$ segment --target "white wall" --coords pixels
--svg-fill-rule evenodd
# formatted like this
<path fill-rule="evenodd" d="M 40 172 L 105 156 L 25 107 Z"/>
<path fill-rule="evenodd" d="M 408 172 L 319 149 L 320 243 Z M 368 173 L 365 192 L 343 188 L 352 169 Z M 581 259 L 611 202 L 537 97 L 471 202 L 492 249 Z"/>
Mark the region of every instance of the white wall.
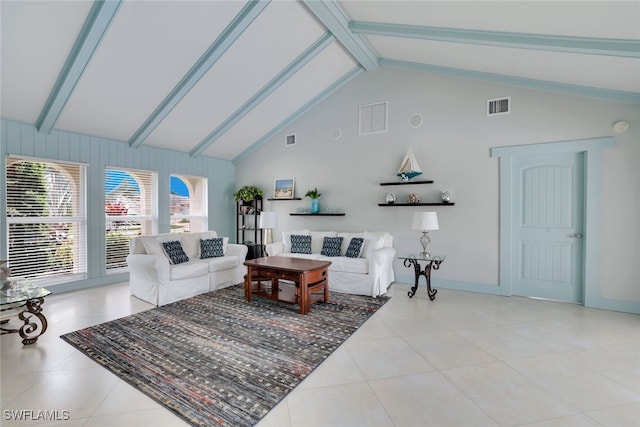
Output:
<path fill-rule="evenodd" d="M 395 236 L 395 246 L 399 254 L 419 253 L 418 232 L 410 229 L 413 212 L 420 210 L 437 210 L 441 229 L 431 233 L 431 252 L 446 254 L 447 260 L 433 277 L 438 286 L 494 292 L 498 283 L 499 255 L 499 188 L 498 159 L 489 156 L 492 147 L 584 139 L 613 135 L 611 123 L 622 118 L 631 121 L 631 129 L 623 135 L 616 135 L 616 147 L 604 153 L 602 224 L 602 267 L 601 298 L 640 302 L 640 222 L 637 218 L 640 211 L 640 107 L 630 105 L 535 91 L 392 69 L 382 69 L 361 75 L 272 140 L 236 162 L 236 188 L 249 183 L 260 186 L 271 197 L 274 178 L 296 178 L 296 195 L 300 197 L 315 186 L 322 192 L 321 205 L 346 211 L 346 217 L 293 217 L 288 214 L 299 207 L 308 207 L 308 201 L 265 201 L 265 210 L 278 211 L 278 225 L 273 238 L 281 241 L 281 230 L 303 229 L 356 231 L 361 230 L 388 230 Z M 365 136 L 358 136 L 358 105 L 380 101 L 389 101 L 389 132 Z M 424 173 L 421 178 L 435 180 L 433 185 L 381 187 L 379 182 L 396 180 L 395 173 L 410 145 Z M 409 192 L 418 193 L 423 201 L 438 201 L 440 190 L 451 189 L 456 205 L 451 207 L 379 207 L 387 192 L 394 192 L 404 202 Z M 486 99 L 512 96 L 512 114 L 486 118 Z M 397 261 L 395 268 L 397 279 L 406 282 L 412 281 L 411 273 Z M 422 113 L 425 123 L 419 128 L 410 128 L 408 119 L 412 113 Z M 297 134 L 297 145 L 284 147 L 284 135 Z M 330 130 L 341 127 L 342 138 L 331 141 Z"/>

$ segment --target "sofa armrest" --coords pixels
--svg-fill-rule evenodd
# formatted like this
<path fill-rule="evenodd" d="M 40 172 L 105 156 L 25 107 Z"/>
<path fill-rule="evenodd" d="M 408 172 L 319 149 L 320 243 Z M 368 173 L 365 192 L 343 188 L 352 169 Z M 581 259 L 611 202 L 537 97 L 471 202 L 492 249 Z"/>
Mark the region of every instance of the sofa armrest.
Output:
<path fill-rule="evenodd" d="M 274 256 L 278 255 L 284 251 L 284 243 L 282 242 L 275 242 L 266 245 L 266 252 L 268 256 Z"/>
<path fill-rule="evenodd" d="M 237 256 L 241 264 L 246 260 L 246 257 L 248 252 L 248 248 L 246 245 L 240 244 L 233 244 L 229 243 L 228 245 L 227 243 L 227 252 L 226 254 L 230 256 Z"/>
<path fill-rule="evenodd" d="M 381 270 L 391 269 L 396 256 L 396 250 L 392 247 L 385 247 L 373 251 L 372 250 L 368 259 L 369 263 L 369 270 L 370 274 L 379 274 Z"/>
<path fill-rule="evenodd" d="M 147 280 L 162 282 L 166 283 L 170 281 L 170 271 L 169 262 L 167 258 L 163 256 L 143 254 L 130 254 L 127 258 L 127 263 L 130 271 L 130 275 Z"/>

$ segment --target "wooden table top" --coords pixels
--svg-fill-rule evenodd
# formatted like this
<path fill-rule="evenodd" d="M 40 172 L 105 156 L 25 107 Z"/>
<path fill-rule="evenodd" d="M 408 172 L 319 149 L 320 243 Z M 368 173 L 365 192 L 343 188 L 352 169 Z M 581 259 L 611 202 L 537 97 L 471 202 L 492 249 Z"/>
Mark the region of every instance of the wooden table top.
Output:
<path fill-rule="evenodd" d="M 265 268 L 272 268 L 285 271 L 304 273 L 304 272 L 327 267 L 332 263 L 329 261 L 324 261 L 300 258 L 276 256 L 269 256 L 245 261 L 244 265 L 252 267 Z"/>

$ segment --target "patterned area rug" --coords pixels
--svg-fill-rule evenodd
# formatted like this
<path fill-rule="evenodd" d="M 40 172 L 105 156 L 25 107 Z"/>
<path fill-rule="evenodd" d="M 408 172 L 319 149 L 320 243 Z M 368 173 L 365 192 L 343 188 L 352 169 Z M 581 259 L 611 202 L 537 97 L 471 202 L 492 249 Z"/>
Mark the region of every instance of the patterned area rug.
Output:
<path fill-rule="evenodd" d="M 171 410 L 193 425 L 216 425 L 243 426 L 255 424 L 338 347 L 390 298 L 386 297 L 373 298 L 331 292 L 330 303 L 315 302 L 309 315 L 299 315 L 297 306 L 256 297 L 250 305 L 244 297 L 242 287 L 238 285 L 205 294 L 64 335 L 60 337 L 124 380 Z"/>

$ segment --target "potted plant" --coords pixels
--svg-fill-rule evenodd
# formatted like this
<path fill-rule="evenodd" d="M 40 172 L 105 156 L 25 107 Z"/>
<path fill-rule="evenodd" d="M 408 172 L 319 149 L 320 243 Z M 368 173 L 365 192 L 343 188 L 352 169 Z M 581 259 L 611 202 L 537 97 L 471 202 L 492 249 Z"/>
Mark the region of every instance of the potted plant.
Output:
<path fill-rule="evenodd" d="M 315 214 L 319 213 L 320 209 L 319 197 L 323 194 L 319 193 L 317 187 L 312 190 L 307 191 L 305 195 L 305 197 L 309 197 L 311 199 L 310 204 L 310 213 Z"/>
<path fill-rule="evenodd" d="M 261 198 L 264 194 L 262 190 L 254 186 L 246 185 L 237 190 L 234 194 L 234 198 L 236 202 L 242 201 L 245 202 L 250 202 L 257 198 Z"/>

